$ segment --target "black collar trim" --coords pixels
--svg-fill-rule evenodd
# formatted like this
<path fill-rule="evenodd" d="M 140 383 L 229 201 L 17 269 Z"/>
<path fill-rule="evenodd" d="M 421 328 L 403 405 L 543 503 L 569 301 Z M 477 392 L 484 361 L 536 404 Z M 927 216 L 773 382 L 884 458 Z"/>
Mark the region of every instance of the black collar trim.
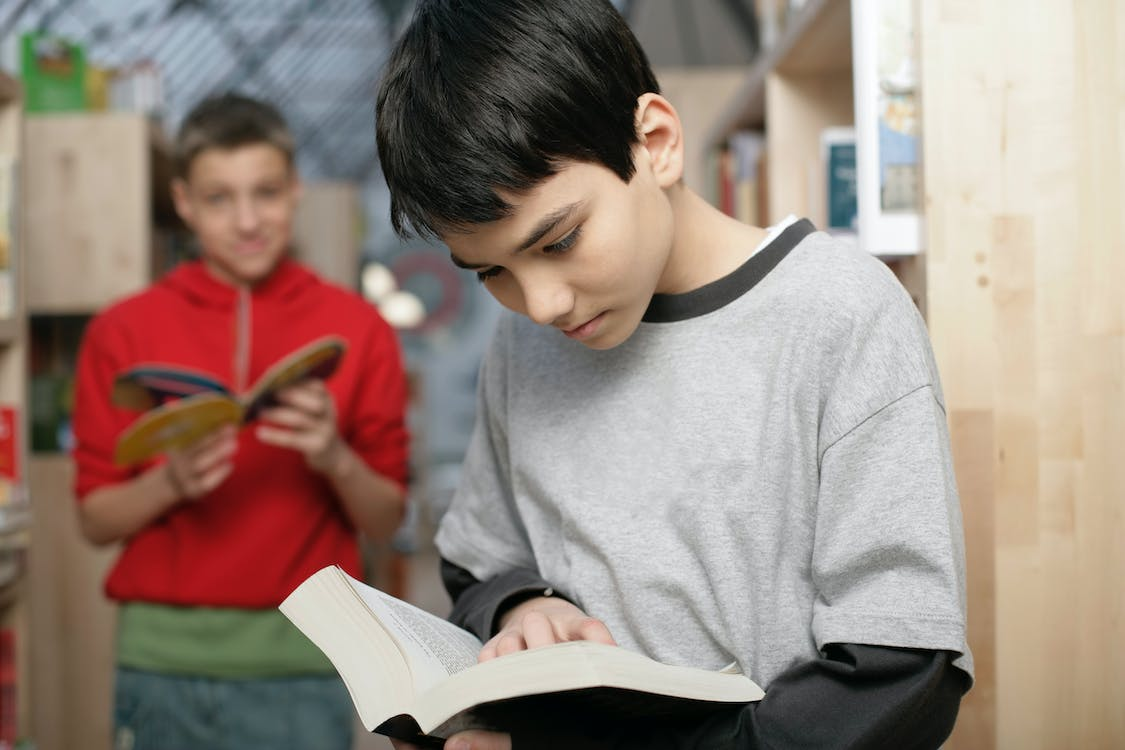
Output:
<path fill-rule="evenodd" d="M 656 323 L 676 322 L 708 314 L 723 307 L 746 293 L 758 283 L 806 237 L 817 230 L 808 219 L 801 219 L 790 225 L 766 247 L 755 253 L 742 265 L 731 273 L 700 288 L 680 294 L 654 294 L 642 319 L 643 322 Z"/>

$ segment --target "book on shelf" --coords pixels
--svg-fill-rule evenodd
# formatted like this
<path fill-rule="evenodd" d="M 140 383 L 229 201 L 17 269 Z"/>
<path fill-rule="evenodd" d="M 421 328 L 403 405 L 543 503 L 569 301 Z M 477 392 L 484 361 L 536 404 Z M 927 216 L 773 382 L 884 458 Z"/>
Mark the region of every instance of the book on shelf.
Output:
<path fill-rule="evenodd" d="M 340 337 L 326 336 L 305 345 L 275 363 L 243 394 L 235 394 L 218 379 L 206 373 L 176 365 L 162 364 L 145 364 L 134 367 L 118 375 L 113 384 L 111 400 L 117 406 L 146 412 L 121 434 L 115 448 L 115 461 L 122 466 L 143 462 L 172 448 L 185 446 L 226 424 L 245 424 L 257 418 L 262 410 L 276 404 L 278 391 L 307 378 L 325 379 L 335 371 L 346 349 L 346 343 Z"/>
<path fill-rule="evenodd" d="M 855 234 L 858 229 L 857 199 L 858 193 L 856 158 L 856 139 L 854 127 L 827 127 L 821 131 L 821 154 L 825 172 L 826 230 L 835 233 Z"/>
<path fill-rule="evenodd" d="M 18 664 L 16 654 L 16 632 L 10 628 L 5 628 L 0 631 L 0 748 L 11 748 L 15 746 L 18 735 Z"/>
<path fill-rule="evenodd" d="M 14 262 L 16 228 L 15 224 L 19 209 L 18 198 L 18 159 L 12 154 L 0 152 L 0 319 L 10 319 L 14 316 L 16 304 L 15 276 L 16 270 Z"/>
<path fill-rule="evenodd" d="M 761 699 L 763 692 L 750 678 L 734 670 L 713 671 L 661 663 L 625 648 L 586 641 L 572 641 L 518 652 L 478 663 L 481 640 L 451 623 L 355 579 L 333 565 L 310 576 L 281 603 L 280 610 L 331 660 L 345 683 L 366 730 L 425 746 L 441 747 L 440 739 L 465 729 L 519 730 L 556 735 L 577 724 L 590 731 L 619 726 L 631 721 L 644 722 L 647 729 L 662 721 L 697 719 Z"/>
<path fill-rule="evenodd" d="M 765 135 L 758 131 L 747 130 L 731 133 L 718 155 L 719 207 L 724 213 L 750 225 L 759 225 L 767 220 L 762 208 L 765 186 L 762 177 L 765 152 Z"/>

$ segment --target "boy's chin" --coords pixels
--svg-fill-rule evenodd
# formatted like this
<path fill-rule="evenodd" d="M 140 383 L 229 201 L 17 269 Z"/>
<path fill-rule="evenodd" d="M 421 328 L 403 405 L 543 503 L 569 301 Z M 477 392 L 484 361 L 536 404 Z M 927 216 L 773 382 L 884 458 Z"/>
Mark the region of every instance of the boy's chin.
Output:
<path fill-rule="evenodd" d="M 592 350 L 601 351 L 613 349 L 627 341 L 635 332 L 639 324 L 639 321 L 620 327 L 620 321 L 611 321 L 607 320 L 606 323 L 618 323 L 618 326 L 607 326 L 595 335 L 577 342 Z"/>
<path fill-rule="evenodd" d="M 212 257 L 204 259 L 208 266 L 221 278 L 233 284 L 240 285 L 253 286 L 265 280 L 272 274 L 283 259 L 284 253 L 270 256 L 250 259 L 246 258 L 229 259 Z"/>

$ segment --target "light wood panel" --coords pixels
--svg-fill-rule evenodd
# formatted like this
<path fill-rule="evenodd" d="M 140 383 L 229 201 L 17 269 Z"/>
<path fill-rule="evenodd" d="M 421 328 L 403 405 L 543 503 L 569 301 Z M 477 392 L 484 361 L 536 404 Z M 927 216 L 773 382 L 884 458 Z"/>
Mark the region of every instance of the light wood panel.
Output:
<path fill-rule="evenodd" d="M 151 277 L 151 125 L 142 116 L 124 113 L 34 115 L 25 119 L 25 205 L 28 308 L 36 313 L 86 313 L 100 309 L 108 301 L 142 288 Z"/>
<path fill-rule="evenodd" d="M 921 0 L 923 129 L 927 223 L 929 323 L 945 385 L 966 526 L 969 579 L 970 640 L 978 663 L 977 685 L 967 698 L 950 748 L 1125 748 L 1125 459 L 1125 297 L 1120 292 L 1125 274 L 1125 7 L 1116 0 L 1075 0 L 1028 4 L 1014 0 L 970 4 L 959 0 Z"/>
<path fill-rule="evenodd" d="M 34 492 L 29 588 L 30 617 L 33 636 L 30 643 L 31 691 L 31 731 L 38 750 L 69 750 L 76 748 L 107 750 L 111 745 L 115 608 L 102 594 L 102 582 L 116 552 L 116 547 L 94 548 L 81 537 L 73 492 L 74 466 L 69 456 L 40 456 L 31 460 L 30 477 Z"/>
<path fill-rule="evenodd" d="M 663 94 L 676 108 L 683 129 L 685 153 L 684 184 L 699 195 L 708 196 L 716 190 L 715 175 L 709 174 L 706 165 L 713 146 L 707 141 L 707 129 L 744 80 L 746 74 L 743 68 L 725 68 L 663 68 L 655 71 Z"/>
<path fill-rule="evenodd" d="M 769 225 L 782 220 L 789 213 L 797 213 L 811 219 L 816 226 L 827 225 L 826 196 L 826 176 L 820 152 L 820 132 L 827 127 L 853 125 L 855 119 L 851 66 L 826 72 L 810 73 L 771 72 L 766 83 L 766 106 L 769 120 L 766 135 L 769 170 L 768 181 Z"/>
<path fill-rule="evenodd" d="M 302 194 L 294 220 L 293 231 L 295 257 L 313 268 L 324 278 L 353 290 L 358 288 L 362 225 L 362 215 L 357 186 L 347 182 L 314 182 L 304 184 Z"/>

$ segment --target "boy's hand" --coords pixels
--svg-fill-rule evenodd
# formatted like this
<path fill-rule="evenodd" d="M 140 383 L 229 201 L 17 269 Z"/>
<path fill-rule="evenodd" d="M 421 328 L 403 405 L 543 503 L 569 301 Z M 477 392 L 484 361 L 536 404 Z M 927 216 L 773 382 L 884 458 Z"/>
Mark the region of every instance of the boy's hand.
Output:
<path fill-rule="evenodd" d="M 520 603 L 502 615 L 500 631 L 484 645 L 478 657 L 480 662 L 519 651 L 566 641 L 589 640 L 611 645 L 616 645 L 606 625 L 601 621 L 586 614 L 575 605 L 563 599 L 552 597 L 537 597 Z M 445 741 L 444 750 L 511 750 L 512 744 L 510 734 L 475 730 L 456 733 Z M 420 750 L 415 746 L 401 741 L 391 740 L 396 750 Z"/>
<path fill-rule="evenodd" d="M 279 391 L 277 397 L 280 405 L 262 411 L 262 418 L 276 426 L 262 424 L 256 430 L 256 435 L 264 443 L 296 450 L 303 454 L 310 468 L 321 473 L 330 473 L 338 461 L 345 444 L 337 430 L 336 410 L 333 397 L 322 380 L 308 379 Z"/>
<path fill-rule="evenodd" d="M 475 730 L 470 730 L 455 734 L 447 739 L 443 750 L 511 750 L 511 737 L 507 734 Z M 422 750 L 415 745 L 398 740 L 391 739 L 391 743 L 396 750 Z"/>
<path fill-rule="evenodd" d="M 165 470 L 168 481 L 177 500 L 195 500 L 217 488 L 233 471 L 233 456 L 237 449 L 237 429 L 231 425 L 227 425 L 182 449 L 172 449 L 167 452 Z"/>
<path fill-rule="evenodd" d="M 580 640 L 589 640 L 611 645 L 616 644 L 606 625 L 601 621 L 586 614 L 575 605 L 563 599 L 552 597 L 537 597 L 520 603 L 502 615 L 499 632 L 484 645 L 478 657 L 480 662 L 519 651 L 562 642 Z"/>

